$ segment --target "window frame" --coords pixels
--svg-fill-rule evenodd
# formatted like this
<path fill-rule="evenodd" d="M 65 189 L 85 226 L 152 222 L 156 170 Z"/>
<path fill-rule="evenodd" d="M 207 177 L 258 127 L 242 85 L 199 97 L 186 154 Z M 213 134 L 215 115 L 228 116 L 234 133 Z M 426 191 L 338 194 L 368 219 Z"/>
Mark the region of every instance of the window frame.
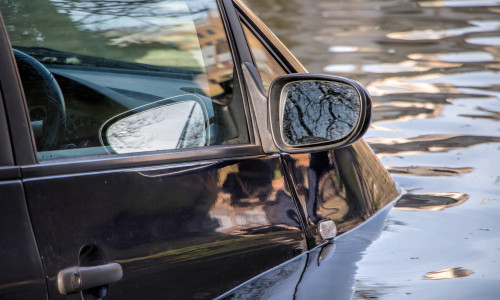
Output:
<path fill-rule="evenodd" d="M 275 60 L 278 65 L 282 67 L 282 68 L 286 74 L 295 73 L 289 64 L 284 64 L 282 60 L 282 56 L 278 55 L 275 48 L 269 46 L 269 41 L 262 37 L 262 31 L 257 30 L 249 20 L 242 15 L 240 15 L 240 18 L 242 26 L 246 26 L 250 32 L 261 44 L 264 48 L 271 56 Z M 258 70 L 256 60 L 252 51 L 252 63 Z M 245 38 L 246 38 L 249 50 L 251 46 L 245 33 Z M 259 74 L 260 76 L 260 69 Z"/>
<path fill-rule="evenodd" d="M 233 144 L 181 149 L 169 149 L 150 152 L 143 152 L 124 154 L 85 156 L 63 159 L 38 161 L 34 138 L 30 123 L 27 106 L 9 38 L 0 11 L 0 65 L 5 66 L 0 74 L 0 87 L 5 100 L 10 132 L 16 164 L 21 166 L 21 173 L 23 178 L 27 178 L 63 174 L 109 170 L 125 168 L 142 167 L 167 164 L 219 159 L 227 159 L 237 157 L 250 157 L 263 155 L 262 147 L 255 138 L 255 126 L 249 104 L 250 99 L 243 76 L 242 63 L 246 61 L 251 61 L 251 53 L 247 46 L 243 30 L 240 25 L 238 16 L 231 0 L 214 0 L 217 4 L 235 66 L 234 78 L 238 80 L 246 122 L 249 140 L 249 144 Z"/>
<path fill-rule="evenodd" d="M 241 25 L 246 27 L 253 36 L 264 48 L 271 57 L 276 63 L 282 69 L 285 74 L 291 74 L 290 70 L 283 65 L 280 59 L 278 59 L 276 54 L 270 50 L 266 43 L 264 43 L 262 37 L 256 34 L 256 30 L 248 25 L 244 22 L 243 17 L 240 16 L 241 21 Z M 248 47 L 251 51 L 252 59 L 253 64 L 257 70 L 259 74 L 263 90 L 266 91 L 266 96 L 268 96 L 269 92 L 264 86 L 264 80 L 262 79 L 262 75 L 257 63 L 257 59 L 255 59 L 254 51 L 252 49 L 251 44 L 247 35 L 247 31 L 243 28 L 247 42 Z"/>
<path fill-rule="evenodd" d="M 12 151 L 10 134 L 8 130 L 9 129 L 7 121 L 7 117 L 5 111 L 3 92 L 0 84 L 0 182 L 4 180 L 18 179 L 20 176 L 20 172 L 18 167 L 14 166 L 14 159 Z M 0 37 L 0 48 L 3 41 Z M 0 65 L 2 65 L 3 61 L 0 57 Z M 0 24 L 2 24 L 1 19 L 0 20 Z"/>
<path fill-rule="evenodd" d="M 240 0 L 232 0 L 235 8 L 242 24 L 246 26 L 262 44 L 287 73 L 309 73 L 306 69 L 274 34 L 253 11 Z"/>

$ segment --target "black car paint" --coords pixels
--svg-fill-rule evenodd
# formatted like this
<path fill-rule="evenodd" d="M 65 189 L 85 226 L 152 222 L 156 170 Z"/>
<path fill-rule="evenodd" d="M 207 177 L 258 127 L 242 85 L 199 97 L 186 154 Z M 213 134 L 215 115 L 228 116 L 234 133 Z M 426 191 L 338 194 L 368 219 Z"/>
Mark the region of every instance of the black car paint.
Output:
<path fill-rule="evenodd" d="M 385 226 L 385 220 L 396 200 L 378 211 L 369 222 L 365 222 L 348 233 L 340 236 L 333 241 L 325 243 L 290 261 L 285 265 L 273 269 L 222 295 L 216 299 L 265 299 L 269 300 L 286 299 L 352 299 L 354 294 L 355 277 L 357 268 L 356 263 L 362 259 L 364 251 L 379 237 Z"/>
<path fill-rule="evenodd" d="M 59 271 L 72 265 L 81 265 L 82 247 L 93 246 L 102 249 L 95 255 L 103 257 L 97 264 L 117 262 L 123 266 L 124 278 L 109 288 L 110 299 L 137 298 L 200 298 L 214 297 L 242 282 L 307 250 L 300 228 L 300 221 L 281 172 L 280 156 L 260 157 L 151 167 L 28 179 L 24 181 L 28 204 L 32 212 L 32 222 L 47 276 L 50 297 L 60 299 L 69 297 L 58 294 L 56 278 Z M 236 222 L 228 226 L 219 220 L 237 218 Z"/>
<path fill-rule="evenodd" d="M 2 180 L 0 183 L 0 210 L 1 214 L 0 221 L 0 242 L 1 246 L 0 255 L 1 268 L 0 275 L 0 298 L 5 299 L 45 299 L 47 294 L 44 271 L 33 232 L 23 190 L 23 186 L 20 180 Z"/>
<path fill-rule="evenodd" d="M 0 296 L 8 298 L 79 298 L 79 294 L 62 296 L 57 290 L 57 272 L 71 266 L 110 262 L 122 263 L 125 277 L 119 282 L 109 286 L 107 299 L 172 297 L 181 298 L 209 298 L 217 296 L 271 268 L 303 270 L 303 264 L 297 264 L 320 250 L 316 246 L 323 243 L 316 231 L 316 223 L 324 218 L 333 218 L 338 225 L 340 234 L 346 232 L 367 220 L 399 194 L 395 184 L 369 148 L 362 140 L 349 147 L 332 151 L 309 154 L 263 155 L 259 146 L 223 146 L 206 149 L 168 151 L 160 154 L 95 158 L 87 161 L 65 161 L 37 164 L 27 114 L 4 25 L 0 37 L 0 61 L 3 67 L 0 77 L 3 104 L 0 108 L 1 135 L 5 142 L 0 148 L 1 210 L 2 229 L 0 233 L 2 269 L 0 273 Z M 239 210 L 252 213 L 258 207 L 269 222 L 255 222 L 247 226 L 234 226 L 226 232 L 220 231 L 220 224 L 212 217 L 217 199 L 227 204 L 227 211 Z M 236 62 L 252 61 L 238 19 L 230 1 L 222 1 L 223 14 Z M 262 38 L 280 61 L 287 60 L 285 67 L 291 72 L 299 71 L 289 54 L 282 53 L 271 39 L 263 34 Z M 244 20 L 256 32 L 265 33 L 266 29 L 255 23 L 250 16 Z M 239 66 L 237 70 L 242 86 L 246 86 Z M 5 106 L 9 127 L 3 120 Z M 247 90 L 249 99 L 255 92 Z M 88 258 L 89 248 L 94 259 Z M 254 128 L 249 117 L 250 131 Z M 240 18 L 245 16 L 239 7 Z M 298 255 L 296 259 L 280 265 Z"/>
<path fill-rule="evenodd" d="M 329 219 L 334 220 L 337 226 L 338 234 L 345 233 L 367 220 L 381 209 L 398 197 L 399 193 L 395 188 L 394 183 L 367 144 L 362 139 L 351 146 L 332 151 L 309 154 L 297 154 L 284 156 L 285 165 L 289 170 L 290 180 L 293 184 L 301 211 L 305 218 L 306 229 L 314 239 L 309 242 L 310 246 L 316 246 L 324 243 L 317 232 L 316 226 L 322 219 Z"/>

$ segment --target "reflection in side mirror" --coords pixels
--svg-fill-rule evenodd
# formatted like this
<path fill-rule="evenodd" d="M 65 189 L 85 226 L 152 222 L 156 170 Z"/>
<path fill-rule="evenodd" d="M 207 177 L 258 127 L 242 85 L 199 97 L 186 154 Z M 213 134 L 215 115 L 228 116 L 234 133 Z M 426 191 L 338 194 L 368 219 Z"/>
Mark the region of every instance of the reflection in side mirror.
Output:
<path fill-rule="evenodd" d="M 353 86 L 340 82 L 322 81 L 297 81 L 286 84 L 283 90 L 282 94 L 285 98 L 282 104 L 284 106 L 280 113 L 281 123 L 281 130 L 283 138 L 286 144 L 293 146 L 297 146 L 321 143 L 345 138 L 355 127 L 359 119 L 361 105 L 360 96 Z"/>
<path fill-rule="evenodd" d="M 371 101 L 366 90 L 356 82 L 343 78 L 329 75 L 313 74 L 290 74 L 276 78 L 270 89 L 269 102 L 269 112 L 272 135 L 278 149 L 291 153 L 327 150 L 338 148 L 351 144 L 361 137 L 368 128 L 371 117 Z"/>
<path fill-rule="evenodd" d="M 108 146 L 116 153 L 126 153 L 172 149 L 183 148 L 200 147 L 205 146 L 209 138 L 208 136 L 206 111 L 199 102 L 192 100 L 183 100 L 181 101 L 164 103 L 160 101 L 153 104 L 144 106 L 117 116 L 106 122 L 101 129 L 101 142 L 104 146 Z"/>

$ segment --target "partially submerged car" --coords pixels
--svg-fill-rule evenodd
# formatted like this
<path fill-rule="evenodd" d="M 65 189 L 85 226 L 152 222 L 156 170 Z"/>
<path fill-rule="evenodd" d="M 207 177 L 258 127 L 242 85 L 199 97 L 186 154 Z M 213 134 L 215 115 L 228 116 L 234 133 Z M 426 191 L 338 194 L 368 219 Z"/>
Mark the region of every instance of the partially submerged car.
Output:
<path fill-rule="evenodd" d="M 355 81 L 330 75 L 310 74 L 242 2 L 229 0 L 179 1 L 25 1 L 0 2 L 1 21 L 0 28 L 0 143 L 1 245 L 0 296 L 13 298 L 88 299 L 215 298 L 269 298 L 280 290 L 267 283 L 270 274 L 280 273 L 290 287 L 303 284 L 298 276 L 282 275 L 302 273 L 315 254 L 318 262 L 333 249 L 335 235 L 344 235 L 361 224 L 370 225 L 374 215 L 398 198 L 401 192 L 361 136 L 368 128 L 371 116 L 371 100 L 366 90 Z"/>

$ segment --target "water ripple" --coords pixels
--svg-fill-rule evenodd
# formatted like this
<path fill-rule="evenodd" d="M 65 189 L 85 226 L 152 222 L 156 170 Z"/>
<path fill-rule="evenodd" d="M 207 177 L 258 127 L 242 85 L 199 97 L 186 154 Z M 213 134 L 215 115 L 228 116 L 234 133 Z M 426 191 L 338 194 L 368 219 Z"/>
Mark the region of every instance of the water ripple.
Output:
<path fill-rule="evenodd" d="M 413 155 L 434 152 L 447 152 L 451 150 L 464 149 L 480 144 L 487 143 L 500 143 L 500 137 L 485 136 L 465 135 L 441 134 L 433 134 L 431 135 L 426 135 L 410 138 L 370 138 L 370 145 L 379 156 L 382 157 L 390 155 L 391 156 Z"/>
<path fill-rule="evenodd" d="M 409 193 L 404 195 L 396 204 L 394 208 L 404 210 L 417 210 L 438 211 L 443 209 L 457 206 L 463 203 L 469 199 L 469 195 L 461 193 L 429 193 L 423 194 Z"/>
<path fill-rule="evenodd" d="M 482 21 L 473 20 L 468 22 L 469 24 L 474 25 L 469 27 L 446 29 L 434 29 L 416 30 L 404 32 L 393 32 L 386 35 L 389 39 L 412 40 L 435 40 L 442 39 L 448 37 L 458 36 L 471 33 L 485 32 L 492 31 L 496 30 L 500 28 L 500 21 L 494 21 L 490 20 Z"/>
<path fill-rule="evenodd" d="M 453 93 L 460 94 L 461 92 L 456 90 L 455 87 L 467 87 L 471 88 L 476 87 L 487 88 L 495 86 L 500 84 L 500 71 L 476 71 L 471 72 L 452 74 L 446 74 L 438 73 L 421 75 L 410 77 L 387 77 L 377 80 L 372 81 L 367 87 L 371 94 L 375 96 L 381 96 L 396 93 L 417 93 L 421 92 L 432 93 Z"/>
<path fill-rule="evenodd" d="M 428 1 L 418 2 L 419 6 L 424 7 L 485 7 L 496 6 L 500 5 L 500 0 L 474 0 L 470 1 L 464 0 L 453 0 L 449 1 Z"/>
<path fill-rule="evenodd" d="M 422 176 L 443 177 L 458 176 L 462 174 L 470 173 L 474 168 L 462 168 L 440 167 L 413 166 L 408 167 L 387 167 L 388 171 L 392 174 L 408 175 L 415 176 Z"/>
<path fill-rule="evenodd" d="M 477 51 L 473 52 L 460 52 L 448 53 L 426 54 L 422 54 L 418 53 L 408 55 L 408 58 L 415 60 L 440 61 L 447 62 L 461 63 L 476 62 L 485 62 L 492 61 L 496 58 L 490 53 L 482 51 Z"/>
<path fill-rule="evenodd" d="M 468 43 L 474 45 L 495 46 L 500 46 L 500 36 L 485 36 L 483 37 L 475 37 L 467 38 L 466 41 Z"/>

